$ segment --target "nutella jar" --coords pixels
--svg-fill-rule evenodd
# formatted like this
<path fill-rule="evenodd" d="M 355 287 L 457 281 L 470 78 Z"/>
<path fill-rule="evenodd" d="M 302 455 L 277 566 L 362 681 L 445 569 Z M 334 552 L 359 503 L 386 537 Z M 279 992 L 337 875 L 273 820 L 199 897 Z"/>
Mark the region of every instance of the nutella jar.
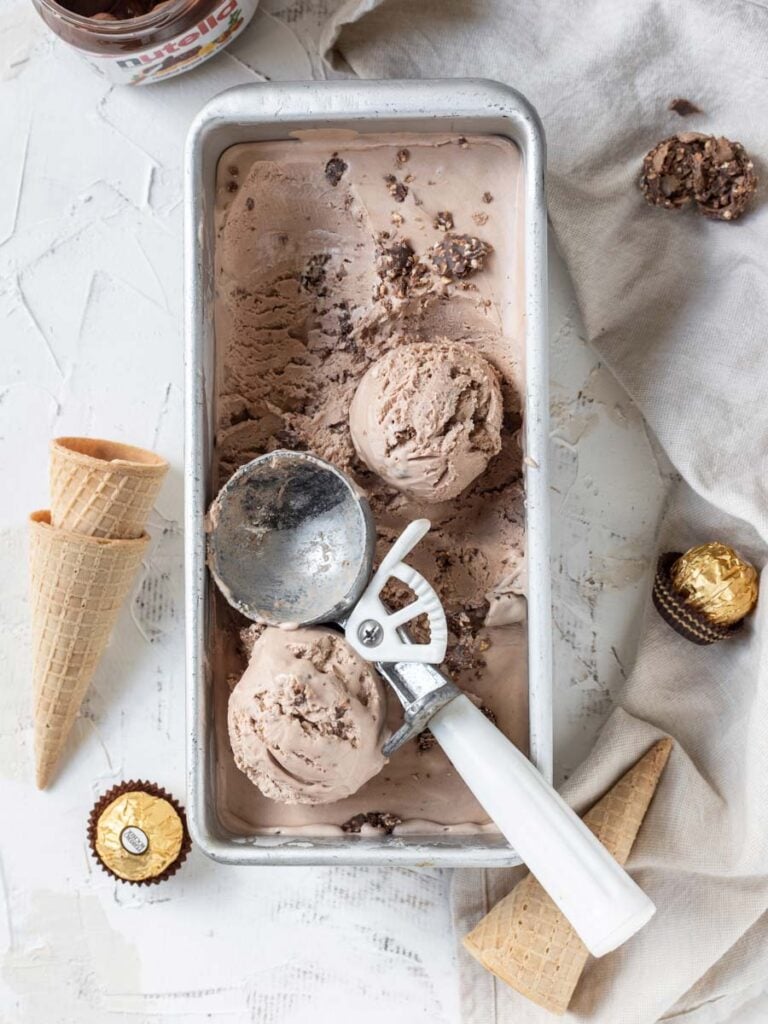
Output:
<path fill-rule="evenodd" d="M 197 66 L 232 41 L 253 17 L 259 0 L 33 0 L 34 5 L 46 23 L 60 38 L 73 47 L 102 75 L 116 84 L 142 85 L 164 80 Z"/>

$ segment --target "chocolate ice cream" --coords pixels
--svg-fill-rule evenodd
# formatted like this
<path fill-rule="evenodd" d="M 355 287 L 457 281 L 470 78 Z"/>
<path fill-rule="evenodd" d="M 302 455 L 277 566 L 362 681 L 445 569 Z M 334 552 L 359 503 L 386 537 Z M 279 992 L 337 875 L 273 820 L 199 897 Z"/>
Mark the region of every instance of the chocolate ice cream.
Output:
<path fill-rule="evenodd" d="M 434 527 L 408 559 L 434 585 L 446 609 L 449 631 L 446 671 L 495 714 L 500 728 L 525 750 L 528 743 L 524 576 L 524 499 L 520 445 L 524 290 L 521 156 L 515 145 L 493 136 L 373 135 L 319 132 L 284 141 L 237 145 L 223 153 L 217 170 L 215 483 L 223 484 L 242 463 L 278 447 L 312 451 L 350 474 L 369 500 L 377 526 L 379 559 L 410 520 L 426 515 Z M 211 615 L 212 682 L 218 763 L 217 808 L 224 826 L 236 832 L 338 833 L 342 825 L 360 814 L 385 813 L 403 819 L 394 832 L 490 829 L 486 816 L 438 746 L 423 751 L 415 741 L 406 745 L 354 795 L 322 805 L 288 805 L 265 798 L 234 765 L 226 725 L 227 681 L 243 676 L 250 644 L 258 632 L 216 596 Z M 467 353 L 462 373 L 479 385 L 469 405 L 484 396 L 483 470 L 474 456 L 452 496 L 405 492 L 370 468 L 356 450 L 348 418 L 354 397 L 369 370 L 384 358 L 396 366 L 445 339 Z M 393 693 L 386 691 L 388 729 L 402 723 L 402 709 Z M 391 604 L 409 600 L 406 588 L 392 588 Z M 497 387 L 478 369 L 491 365 Z M 467 422 L 456 433 L 465 438 L 472 430 Z M 455 459 L 448 474 L 460 471 Z"/>
<path fill-rule="evenodd" d="M 361 380 L 350 407 L 350 431 L 355 450 L 369 468 L 389 484 L 410 497 L 430 502 L 441 502 L 457 497 L 485 470 L 491 458 L 501 450 L 503 401 L 497 372 L 472 345 L 442 340 L 393 349 L 371 366 Z"/>
<path fill-rule="evenodd" d="M 323 804 L 350 796 L 386 764 L 381 751 L 385 702 L 382 684 L 374 669 L 348 646 L 341 635 L 328 629 L 308 628 L 286 631 L 271 627 L 266 629 L 255 643 L 247 669 L 229 698 L 229 734 L 236 765 L 265 796 L 288 804 Z"/>

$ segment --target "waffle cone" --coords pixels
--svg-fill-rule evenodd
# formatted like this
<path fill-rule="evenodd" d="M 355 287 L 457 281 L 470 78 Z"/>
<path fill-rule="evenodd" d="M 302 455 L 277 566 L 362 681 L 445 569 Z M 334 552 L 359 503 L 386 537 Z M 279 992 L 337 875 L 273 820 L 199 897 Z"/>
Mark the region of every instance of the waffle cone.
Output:
<path fill-rule="evenodd" d="M 34 655 L 33 677 L 37 787 L 45 788 L 51 780 L 88 685 L 107 643 L 123 602 L 128 593 L 149 539 L 147 535 L 131 540 L 100 539 L 53 528 L 48 511 L 39 511 L 30 516 L 30 567 L 32 634 Z"/>
<path fill-rule="evenodd" d="M 527 874 L 510 893 L 495 906 L 463 940 L 465 948 L 488 970 L 529 999 L 553 1013 L 565 1014 L 589 954 L 587 950 L 566 919 L 532 875 Z M 667 738 L 656 743 L 584 817 L 584 821 L 621 865 L 625 864 L 654 793 L 670 752 L 673 741 Z"/>
<path fill-rule="evenodd" d="M 52 523 L 57 528 L 92 536 L 127 539 L 140 538 L 168 467 L 168 463 L 155 453 L 141 448 L 99 439 L 63 437 L 52 441 L 50 465 L 51 511 Z"/>

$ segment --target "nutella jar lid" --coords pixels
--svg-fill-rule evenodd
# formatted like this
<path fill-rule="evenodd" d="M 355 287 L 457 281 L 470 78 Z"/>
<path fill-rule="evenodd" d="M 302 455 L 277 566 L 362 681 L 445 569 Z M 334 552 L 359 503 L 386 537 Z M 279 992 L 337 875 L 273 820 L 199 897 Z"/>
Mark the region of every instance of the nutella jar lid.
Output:
<path fill-rule="evenodd" d="M 254 15 L 259 0 L 33 0 L 34 5 L 49 28 L 65 43 L 77 50 L 99 73 L 115 84 L 143 85 L 163 80 L 192 69 L 222 49 L 242 31 Z"/>

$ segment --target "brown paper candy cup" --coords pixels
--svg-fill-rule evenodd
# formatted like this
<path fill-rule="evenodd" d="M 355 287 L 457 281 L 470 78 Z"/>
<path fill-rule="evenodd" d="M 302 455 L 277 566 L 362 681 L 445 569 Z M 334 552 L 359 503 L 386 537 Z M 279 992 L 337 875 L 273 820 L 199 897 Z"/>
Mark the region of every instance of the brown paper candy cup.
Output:
<path fill-rule="evenodd" d="M 652 592 L 654 604 L 662 617 L 676 632 L 697 645 L 709 645 L 731 637 L 740 629 L 741 621 L 728 627 L 713 623 L 698 611 L 687 605 L 673 586 L 671 579 L 671 568 L 681 556 L 681 552 L 668 552 L 659 558 Z"/>

